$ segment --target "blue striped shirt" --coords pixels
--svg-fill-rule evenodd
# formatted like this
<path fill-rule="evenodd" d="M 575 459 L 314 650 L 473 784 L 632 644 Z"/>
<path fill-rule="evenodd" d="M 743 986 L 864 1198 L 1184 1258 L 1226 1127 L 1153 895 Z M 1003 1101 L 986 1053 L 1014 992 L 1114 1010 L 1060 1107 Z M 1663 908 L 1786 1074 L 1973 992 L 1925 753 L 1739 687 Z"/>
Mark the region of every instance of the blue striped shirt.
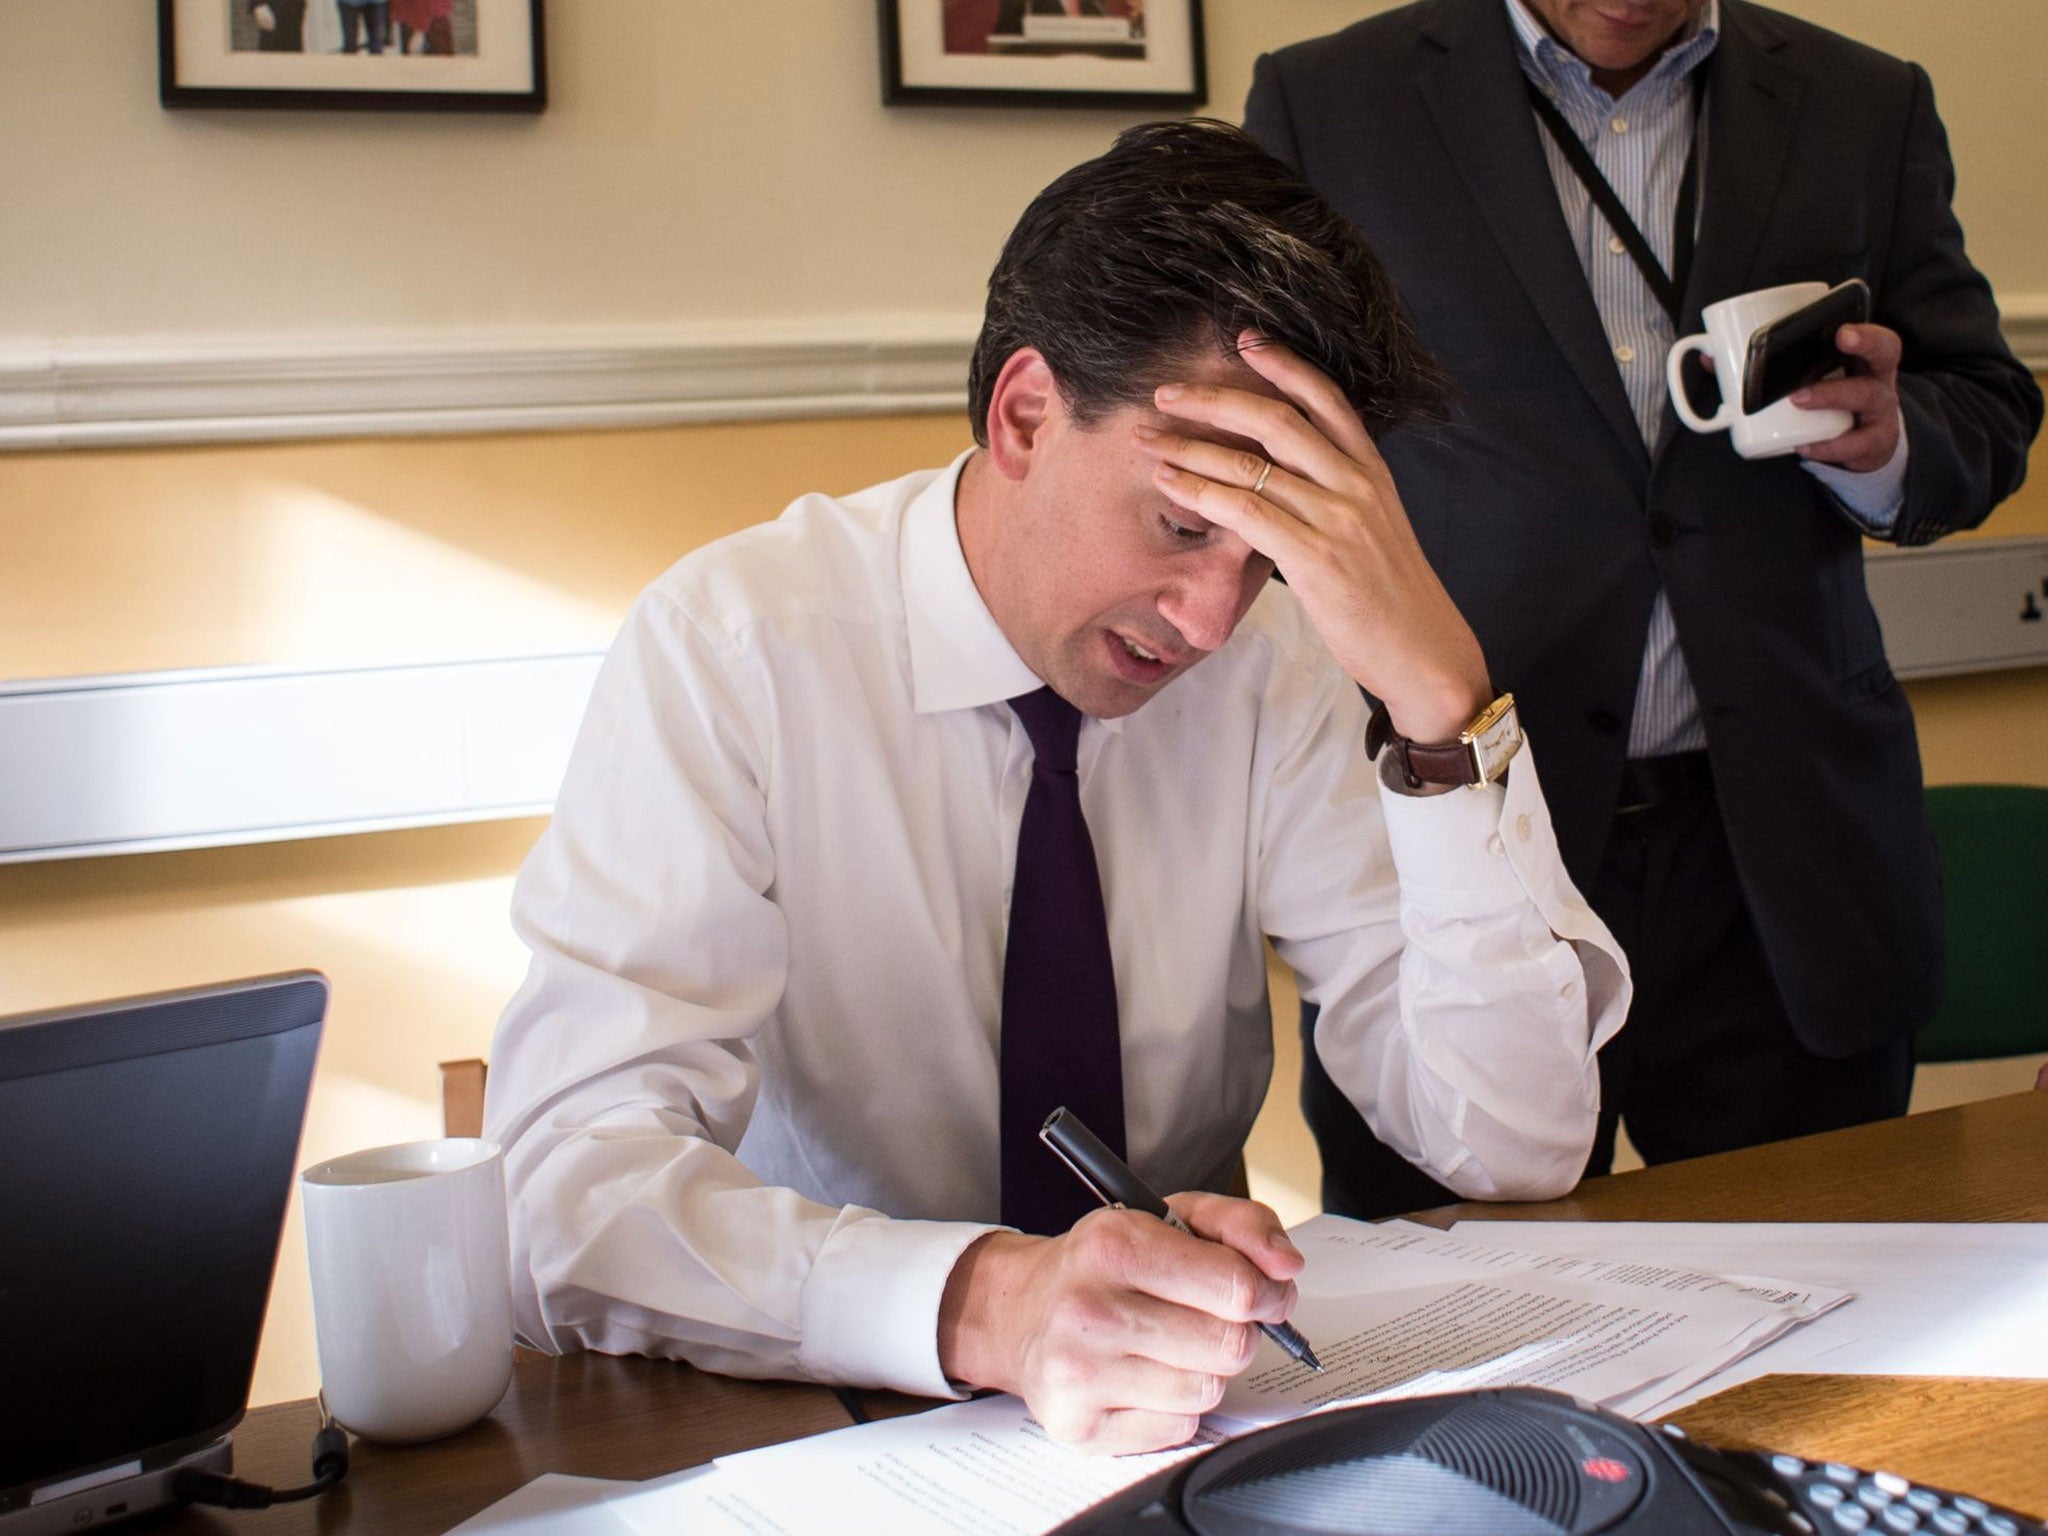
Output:
<path fill-rule="evenodd" d="M 1677 41 L 1618 101 L 1592 80 L 1590 68 L 1549 34 L 1521 0 L 1506 0 L 1524 73 L 1550 98 L 1581 141 L 1667 271 L 1671 270 L 1676 210 L 1696 121 L 1692 76 L 1712 53 L 1719 35 L 1720 0 L 1710 0 L 1688 35 Z M 1675 338 L 1671 319 L 1553 139 L 1539 124 L 1538 133 L 1564 214 L 1644 443 L 1654 451 L 1669 406 L 1664 359 Z M 1650 756 L 1705 747 L 1705 732 L 1666 593 L 1660 587 L 1653 609 L 1629 732 L 1628 756 Z M 1877 533 L 1889 526 L 1903 501 L 1904 436 L 1900 450 L 1885 468 L 1864 475 L 1808 463 L 1860 526 Z M 1708 145 L 1701 143 L 1699 175 L 1704 186 Z"/>

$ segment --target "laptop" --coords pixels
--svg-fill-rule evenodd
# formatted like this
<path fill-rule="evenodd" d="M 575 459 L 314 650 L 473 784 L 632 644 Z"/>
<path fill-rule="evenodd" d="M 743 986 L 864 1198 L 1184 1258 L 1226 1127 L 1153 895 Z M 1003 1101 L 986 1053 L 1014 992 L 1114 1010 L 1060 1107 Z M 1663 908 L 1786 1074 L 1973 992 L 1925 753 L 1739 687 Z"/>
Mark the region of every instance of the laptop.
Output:
<path fill-rule="evenodd" d="M 172 1473 L 186 1465 L 226 1473 L 230 1462 L 229 1434 L 244 1412 L 298 1151 L 300 1130 L 329 991 L 325 977 L 304 971 L 0 1020 L 0 1536 L 71 1532 L 169 1503 Z"/>

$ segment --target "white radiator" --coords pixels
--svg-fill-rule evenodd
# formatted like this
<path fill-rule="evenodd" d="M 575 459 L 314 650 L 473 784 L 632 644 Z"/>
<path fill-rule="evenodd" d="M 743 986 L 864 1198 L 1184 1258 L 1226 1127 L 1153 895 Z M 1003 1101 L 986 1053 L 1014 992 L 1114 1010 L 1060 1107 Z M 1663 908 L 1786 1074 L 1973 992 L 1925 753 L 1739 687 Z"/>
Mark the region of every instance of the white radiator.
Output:
<path fill-rule="evenodd" d="M 0 863 L 210 846 L 543 814 L 550 810 L 600 657 L 582 653 L 323 669 L 237 668 L 0 684 Z"/>

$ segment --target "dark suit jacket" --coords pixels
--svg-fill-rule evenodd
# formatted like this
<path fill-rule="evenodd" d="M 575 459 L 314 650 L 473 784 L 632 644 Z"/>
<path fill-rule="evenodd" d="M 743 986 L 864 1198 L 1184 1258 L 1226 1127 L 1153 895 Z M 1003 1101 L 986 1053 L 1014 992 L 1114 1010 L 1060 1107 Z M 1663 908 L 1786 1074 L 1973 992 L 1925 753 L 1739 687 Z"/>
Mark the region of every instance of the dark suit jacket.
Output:
<path fill-rule="evenodd" d="M 1483 644 L 1497 684 L 1517 694 L 1570 873 L 1587 886 L 1607 839 L 1654 592 L 1665 587 L 1701 707 L 1725 824 L 1758 930 L 1799 1038 L 1830 1057 L 1862 1051 L 1925 1023 L 1940 999 L 1942 952 L 1938 879 L 1910 710 L 1888 667 L 1864 583 L 1860 537 L 1821 486 L 1791 460 L 1742 461 L 1723 434 L 1699 436 L 1668 420 L 1655 454 L 1645 450 L 1566 226 L 1526 97 L 1503 0 L 1426 0 L 1258 60 L 1245 126 L 1363 229 L 1463 394 L 1451 427 L 1395 433 L 1382 445 L 1424 547 Z M 1912 545 L 1978 522 L 2019 483 L 2042 409 L 2039 390 L 2002 343 L 1989 287 L 1968 263 L 1950 206 L 1953 172 L 1925 73 L 1916 67 L 1743 0 L 1721 0 L 1722 33 L 1711 59 L 1701 231 L 1680 334 L 1698 331 L 1703 303 L 1782 282 L 1862 276 L 1874 289 L 1875 317 L 1904 337 L 1901 394 L 1911 457 L 1896 539 Z"/>

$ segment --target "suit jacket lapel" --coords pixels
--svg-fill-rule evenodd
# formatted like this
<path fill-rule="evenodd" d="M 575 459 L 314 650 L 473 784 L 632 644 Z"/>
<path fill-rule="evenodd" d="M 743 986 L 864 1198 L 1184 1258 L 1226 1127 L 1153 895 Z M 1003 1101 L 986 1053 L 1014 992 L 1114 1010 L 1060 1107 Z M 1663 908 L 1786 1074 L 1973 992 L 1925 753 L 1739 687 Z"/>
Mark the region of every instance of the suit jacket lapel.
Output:
<path fill-rule="evenodd" d="M 1523 105 L 1525 86 L 1503 0 L 1450 0 L 1427 27 L 1418 87 L 1450 157 L 1487 222 L 1501 252 L 1578 379 L 1631 455 L 1647 465 L 1648 456 L 1557 197 L 1532 113 Z"/>
<path fill-rule="evenodd" d="M 1767 12 L 1758 12 L 1735 0 L 1722 0 L 1722 33 L 1711 60 L 1701 232 L 1685 302 L 1685 330 L 1697 330 L 1702 306 L 1753 288 L 1756 259 L 1792 146 L 1806 80 L 1778 56 L 1786 39 Z"/>

